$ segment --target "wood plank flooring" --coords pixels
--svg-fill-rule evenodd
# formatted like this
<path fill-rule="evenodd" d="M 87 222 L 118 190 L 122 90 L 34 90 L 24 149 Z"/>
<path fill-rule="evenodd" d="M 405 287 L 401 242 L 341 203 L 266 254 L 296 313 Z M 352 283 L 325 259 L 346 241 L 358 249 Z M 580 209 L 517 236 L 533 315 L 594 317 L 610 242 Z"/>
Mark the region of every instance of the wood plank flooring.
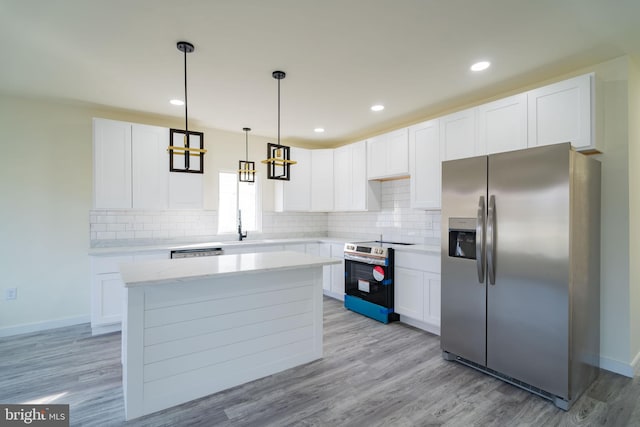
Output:
<path fill-rule="evenodd" d="M 438 337 L 399 323 L 385 325 L 346 310 L 339 301 L 324 298 L 324 359 L 125 423 L 121 382 L 120 333 L 92 337 L 88 324 L 0 339 L 0 403 L 23 403 L 61 394 L 53 403 L 70 403 L 71 425 L 88 426 L 394 426 L 640 426 L 640 378 L 630 379 L 605 371 L 569 412 L 560 411 L 548 401 L 454 362 L 443 361 Z"/>

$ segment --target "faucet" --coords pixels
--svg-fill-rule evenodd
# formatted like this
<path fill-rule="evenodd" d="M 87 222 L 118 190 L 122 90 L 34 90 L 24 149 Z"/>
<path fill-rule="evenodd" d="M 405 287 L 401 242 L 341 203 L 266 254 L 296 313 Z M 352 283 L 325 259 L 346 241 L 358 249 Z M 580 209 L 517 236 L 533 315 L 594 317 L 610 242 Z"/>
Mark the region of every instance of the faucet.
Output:
<path fill-rule="evenodd" d="M 243 234 L 242 230 L 242 226 L 241 211 L 239 208 L 238 213 L 238 240 L 241 241 L 248 236 L 246 230 Z"/>

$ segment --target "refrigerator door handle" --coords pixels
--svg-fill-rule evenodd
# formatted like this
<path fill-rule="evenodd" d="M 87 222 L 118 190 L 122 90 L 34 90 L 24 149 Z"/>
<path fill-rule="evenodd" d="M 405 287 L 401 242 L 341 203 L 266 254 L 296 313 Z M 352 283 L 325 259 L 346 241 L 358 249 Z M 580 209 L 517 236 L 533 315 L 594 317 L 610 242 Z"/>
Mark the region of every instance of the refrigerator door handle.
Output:
<path fill-rule="evenodd" d="M 485 252 L 485 238 L 484 234 L 486 218 L 485 217 L 485 200 L 484 196 L 480 196 L 477 212 L 476 233 L 476 259 L 478 279 L 479 283 L 484 283 L 485 271 L 485 258 L 484 260 Z"/>
<path fill-rule="evenodd" d="M 491 285 L 495 285 L 495 265 L 496 261 L 495 254 L 495 242 L 496 232 L 495 221 L 496 217 L 495 208 L 495 196 L 491 195 L 489 199 L 488 211 L 487 226 L 486 245 L 487 265 L 488 281 Z"/>

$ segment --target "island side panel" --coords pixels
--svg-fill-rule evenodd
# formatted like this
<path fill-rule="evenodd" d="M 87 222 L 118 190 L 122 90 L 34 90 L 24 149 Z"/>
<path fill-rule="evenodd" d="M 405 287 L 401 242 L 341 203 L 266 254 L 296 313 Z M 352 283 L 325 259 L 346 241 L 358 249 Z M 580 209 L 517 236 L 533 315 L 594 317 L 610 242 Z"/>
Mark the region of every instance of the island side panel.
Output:
<path fill-rule="evenodd" d="M 315 360 L 322 357 L 322 267 L 309 267 L 287 270 L 276 270 L 257 273 L 146 286 L 141 288 L 144 292 L 144 340 L 139 343 L 143 355 L 137 366 L 142 374 L 143 400 L 141 415 L 153 412 L 198 398 Z"/>
<path fill-rule="evenodd" d="M 143 409 L 144 405 L 144 384 L 142 368 L 143 364 L 144 320 L 144 288 L 126 288 L 122 325 L 122 354 L 123 376 L 123 391 L 125 402 L 125 416 L 127 420 L 144 415 Z"/>

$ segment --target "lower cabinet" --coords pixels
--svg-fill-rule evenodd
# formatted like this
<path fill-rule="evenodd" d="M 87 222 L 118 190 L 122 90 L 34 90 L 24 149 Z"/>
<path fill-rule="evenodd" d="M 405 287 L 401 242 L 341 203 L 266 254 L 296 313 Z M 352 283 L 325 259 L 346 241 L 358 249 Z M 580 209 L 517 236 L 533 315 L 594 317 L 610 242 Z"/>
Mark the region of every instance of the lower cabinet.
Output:
<path fill-rule="evenodd" d="M 124 263 L 139 262 L 147 260 L 168 258 L 168 252 L 160 252 L 130 255 L 90 256 L 91 286 L 91 326 L 93 335 L 103 334 L 120 330 L 124 297 L 124 284 L 120 276 L 119 265 Z"/>
<path fill-rule="evenodd" d="M 423 255 L 426 259 L 418 263 L 420 256 L 413 254 L 407 259 L 414 262 L 400 263 L 405 265 L 410 264 L 411 269 L 404 266 L 398 267 L 398 258 L 404 258 L 396 252 L 396 266 L 394 272 L 395 281 L 394 286 L 394 309 L 400 316 L 400 321 L 438 335 L 440 334 L 440 271 L 425 271 L 425 269 L 440 270 L 433 262 L 439 256 L 431 255 Z"/>

